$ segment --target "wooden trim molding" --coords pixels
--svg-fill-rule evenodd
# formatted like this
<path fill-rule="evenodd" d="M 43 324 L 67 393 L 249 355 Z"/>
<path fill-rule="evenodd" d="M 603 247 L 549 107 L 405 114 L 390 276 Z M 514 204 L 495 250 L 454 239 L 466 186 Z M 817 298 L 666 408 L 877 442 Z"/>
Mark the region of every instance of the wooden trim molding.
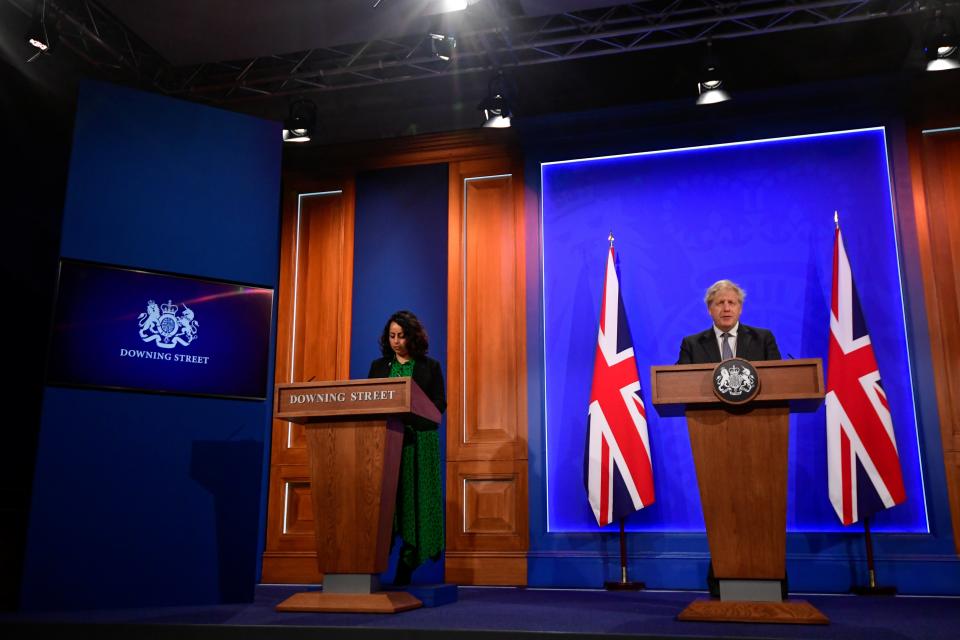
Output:
<path fill-rule="evenodd" d="M 349 369 L 354 223 L 354 181 L 350 176 L 324 182 L 292 174 L 285 177 L 282 206 L 278 325 L 275 371 L 276 383 L 349 378 Z M 303 426 L 283 420 L 273 420 L 266 541 L 263 563 L 264 582 L 318 581 L 321 577 L 316 567 L 313 534 L 314 515 L 310 506 L 306 438 Z M 305 554 L 310 554 L 312 561 L 307 563 Z"/>
<path fill-rule="evenodd" d="M 960 555 L 960 431 L 960 160 L 960 130 L 924 134 L 918 126 L 909 132 L 908 145 L 920 261 L 922 272 L 939 417 L 955 548 Z"/>
<path fill-rule="evenodd" d="M 284 165 L 286 171 L 333 173 L 343 171 L 346 166 L 353 172 L 365 170 L 405 166 L 459 162 L 480 159 L 500 159 L 516 155 L 517 142 L 513 131 L 478 128 L 474 129 L 381 140 L 366 141 L 347 145 L 332 145 L 285 150 Z"/>
<path fill-rule="evenodd" d="M 446 582 L 467 585 L 510 585 L 525 586 L 527 582 L 527 555 L 525 551 L 512 552 L 506 551 L 456 551 L 448 550 L 445 555 Z"/>
<path fill-rule="evenodd" d="M 456 163 L 450 167 L 448 362 L 449 388 L 458 390 L 448 398 L 448 460 L 527 459 L 525 243 L 522 192 L 522 173 L 517 165 L 499 160 Z"/>
<path fill-rule="evenodd" d="M 316 551 L 265 551 L 263 555 L 263 570 L 262 582 L 268 584 L 318 584 L 322 582 L 323 576 L 317 569 Z"/>

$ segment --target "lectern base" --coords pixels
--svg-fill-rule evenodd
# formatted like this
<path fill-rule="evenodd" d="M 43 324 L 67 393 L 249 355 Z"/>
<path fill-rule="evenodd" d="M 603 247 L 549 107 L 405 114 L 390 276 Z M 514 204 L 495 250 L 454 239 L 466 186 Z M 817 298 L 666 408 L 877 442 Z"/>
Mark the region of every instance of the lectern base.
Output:
<path fill-rule="evenodd" d="M 829 619 L 817 609 L 804 600 L 788 600 L 781 602 L 724 601 L 712 599 L 701 598 L 694 601 L 678 615 L 678 620 L 687 621 L 738 622 L 796 624 L 829 624 Z"/>
<path fill-rule="evenodd" d="M 421 601 L 406 592 L 392 591 L 366 594 L 303 592 L 295 594 L 276 606 L 277 612 L 346 612 L 369 613 L 395 613 L 422 607 Z"/>

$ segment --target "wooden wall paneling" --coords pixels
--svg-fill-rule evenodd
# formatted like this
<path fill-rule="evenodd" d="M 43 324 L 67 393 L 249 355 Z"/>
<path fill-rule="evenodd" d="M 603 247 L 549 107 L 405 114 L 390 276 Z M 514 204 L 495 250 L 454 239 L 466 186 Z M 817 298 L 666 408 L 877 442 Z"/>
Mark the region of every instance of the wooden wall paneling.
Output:
<path fill-rule="evenodd" d="M 275 382 L 349 378 L 350 325 L 354 224 L 354 184 L 352 176 L 328 183 L 294 177 L 285 181 L 283 190 L 277 350 Z M 272 433 L 266 545 L 263 557 L 263 582 L 318 582 L 323 579 L 317 568 L 310 497 L 305 434 L 302 426 L 274 419 Z"/>
<path fill-rule="evenodd" d="M 471 409 L 469 439 L 459 448 L 459 435 L 449 435 L 456 452 L 448 465 L 448 479 L 468 472 L 475 517 L 469 536 L 457 538 L 457 548 L 448 547 L 446 568 L 468 567 L 463 584 L 526 584 L 527 531 L 525 310 L 522 175 L 513 165 L 517 146 L 510 131 L 477 130 L 347 145 L 285 150 L 281 261 L 276 369 L 276 381 L 345 378 L 349 375 L 354 179 L 356 171 L 443 162 L 451 168 L 450 237 L 461 238 L 464 178 L 510 174 L 495 184 L 471 184 L 468 200 L 480 223 L 468 217 L 469 235 L 494 244 L 489 251 L 460 252 L 460 241 L 451 241 L 450 288 L 448 370 L 458 372 L 466 361 L 474 370 L 472 397 L 489 394 L 491 398 Z M 303 429 L 274 421 L 266 545 L 263 568 L 263 582 L 319 582 L 322 578 L 316 568 L 312 539 L 313 517 L 306 495 L 309 485 Z M 478 326 L 471 348 L 459 341 L 464 299 L 460 295 L 461 259 L 473 260 L 470 283 L 470 330 Z M 461 379 L 448 373 L 448 434 L 465 432 L 453 427 L 463 397 Z M 321 196 L 301 200 L 299 195 L 339 189 L 343 191 L 341 198 Z M 490 462 L 491 469 L 458 468 L 460 462 Z M 497 317 L 489 326 L 476 318 L 491 313 Z M 293 273 L 299 274 L 294 313 Z M 448 495 L 457 494 L 453 485 L 447 486 Z M 300 202 L 300 228 L 297 232 L 298 206 Z M 496 269 L 483 263 L 493 259 Z M 511 511 L 504 500 L 513 501 Z"/>
<path fill-rule="evenodd" d="M 958 534 L 960 531 L 960 448 L 956 448 L 945 453 L 946 477 L 948 485 L 948 490 L 951 507 L 951 519 L 954 536 L 955 550 L 960 555 L 960 542 Z M 954 447 L 957 446 L 956 440 L 958 436 L 954 435 Z"/>
<path fill-rule="evenodd" d="M 526 584 L 526 552 L 529 544 L 528 525 L 526 368 L 525 245 L 521 175 L 518 164 L 503 158 L 450 163 L 448 366 L 447 455 L 447 529 L 446 580 L 462 584 Z"/>
<path fill-rule="evenodd" d="M 527 548 L 527 505 L 519 498 L 526 495 L 527 469 L 523 461 L 504 460 L 500 461 L 460 461 L 454 466 L 448 467 L 447 480 L 448 488 L 456 491 L 457 495 L 447 497 L 463 507 L 457 510 L 458 526 L 448 532 L 448 538 L 455 547 L 462 549 L 493 551 L 500 549 L 522 551 Z"/>
<path fill-rule="evenodd" d="M 527 492 L 527 465 L 525 460 L 479 461 L 447 462 L 447 523 L 446 580 L 450 583 L 480 585 L 525 585 L 527 581 L 527 551 L 529 547 Z"/>
<path fill-rule="evenodd" d="M 449 387 L 460 391 L 455 407 L 448 409 L 448 423 L 457 422 L 460 427 L 456 437 L 448 440 L 448 456 L 457 459 L 527 459 L 525 378 L 526 374 L 524 248 L 522 205 L 517 193 L 522 190 L 522 178 L 512 164 L 499 160 L 455 163 L 451 166 L 450 275 L 450 314 L 448 328 L 449 354 L 448 365 L 458 384 Z"/>
<path fill-rule="evenodd" d="M 287 475 L 282 486 L 283 494 L 280 498 L 285 511 L 285 515 L 282 521 L 284 534 L 303 534 L 310 535 L 313 531 L 313 521 L 314 517 L 311 496 L 311 485 L 309 479 L 296 477 L 291 473 Z"/>
<path fill-rule="evenodd" d="M 515 137 L 510 130 L 474 129 L 390 139 L 382 139 L 337 145 L 297 148 L 284 154 L 285 171 L 290 170 L 330 173 L 340 171 L 346 166 L 356 171 L 428 164 L 450 163 L 485 158 L 505 158 L 515 153 L 516 145 Z"/>
<path fill-rule="evenodd" d="M 922 270 L 941 433 L 955 547 L 960 554 L 960 275 L 960 157 L 960 129 L 923 133 L 918 128 L 911 133 L 909 146 L 911 173 L 921 266 Z"/>

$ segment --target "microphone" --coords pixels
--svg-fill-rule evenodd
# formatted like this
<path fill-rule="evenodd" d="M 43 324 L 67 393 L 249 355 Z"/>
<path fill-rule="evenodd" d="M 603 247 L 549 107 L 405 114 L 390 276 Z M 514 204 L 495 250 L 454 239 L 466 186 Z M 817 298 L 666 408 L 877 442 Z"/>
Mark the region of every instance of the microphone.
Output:
<path fill-rule="evenodd" d="M 313 376 L 312 376 L 307 380 L 304 382 L 309 382 L 313 381 L 316 377 L 315 375 Z"/>

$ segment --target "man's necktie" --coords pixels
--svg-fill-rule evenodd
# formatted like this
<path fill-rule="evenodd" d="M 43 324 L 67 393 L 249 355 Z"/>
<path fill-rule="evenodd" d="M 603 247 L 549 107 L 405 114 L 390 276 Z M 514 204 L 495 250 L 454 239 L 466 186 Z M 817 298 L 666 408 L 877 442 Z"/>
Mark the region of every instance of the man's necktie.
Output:
<path fill-rule="evenodd" d="M 721 354 L 722 360 L 726 360 L 730 358 L 734 357 L 729 341 L 731 334 L 727 332 L 721 333 L 722 341 Z"/>

